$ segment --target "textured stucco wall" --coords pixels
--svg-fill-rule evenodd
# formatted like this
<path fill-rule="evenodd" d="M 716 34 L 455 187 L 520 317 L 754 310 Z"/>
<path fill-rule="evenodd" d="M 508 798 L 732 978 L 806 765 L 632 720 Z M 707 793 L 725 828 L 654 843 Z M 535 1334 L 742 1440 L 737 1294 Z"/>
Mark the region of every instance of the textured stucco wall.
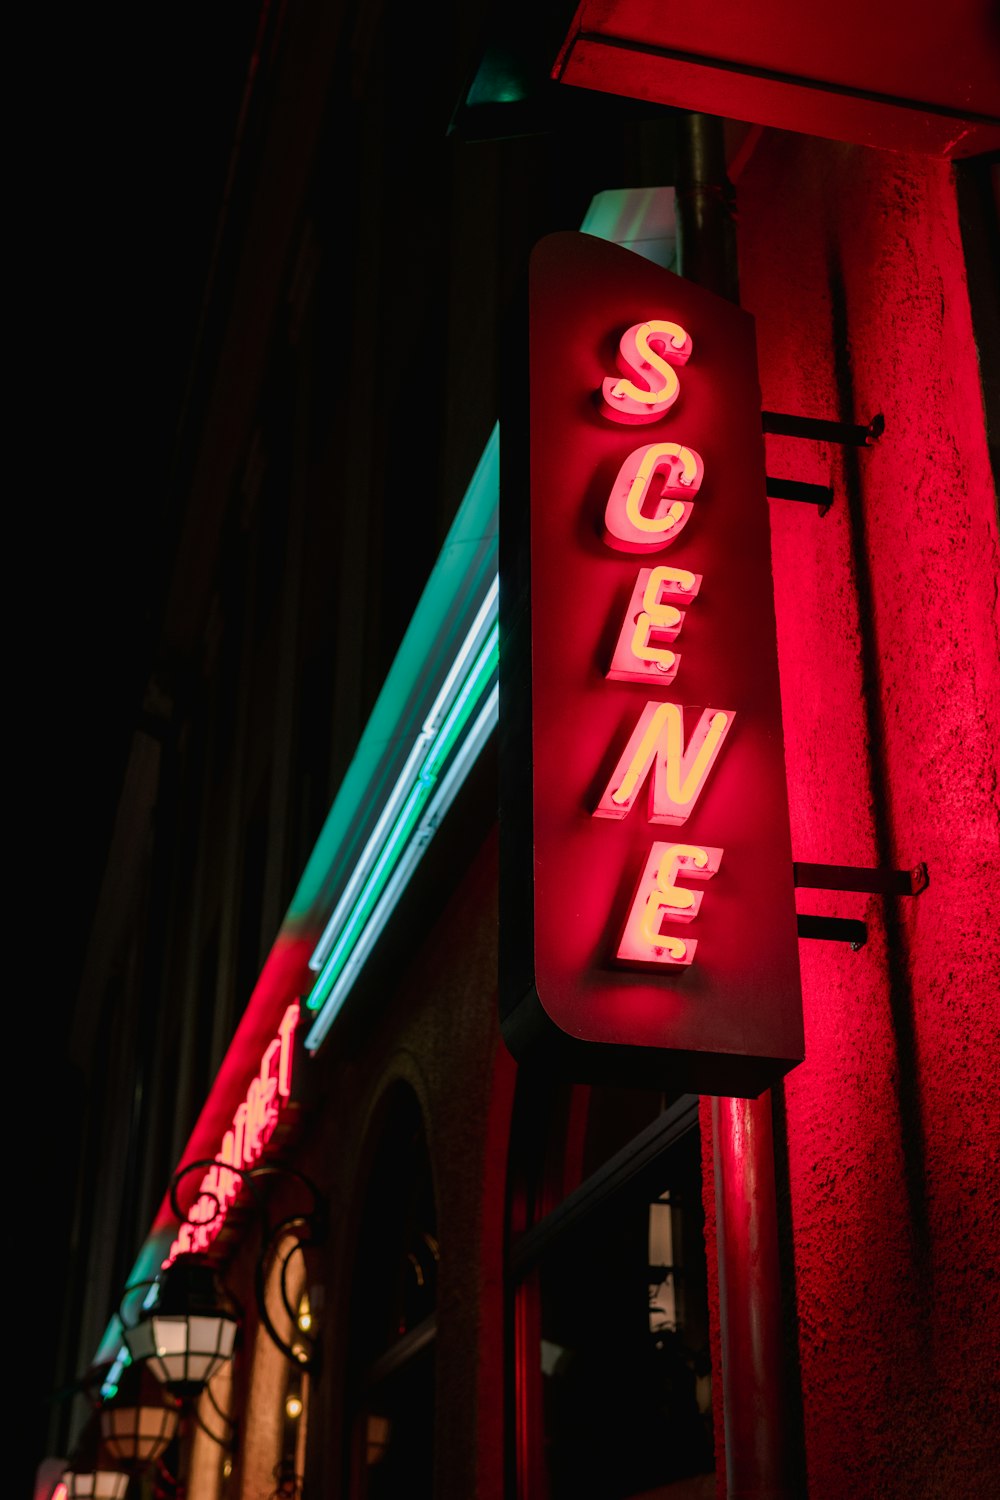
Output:
<path fill-rule="evenodd" d="M 980 1497 L 1000 1493 L 998 1442 L 997 1113 L 1000 940 L 997 762 L 1000 741 L 997 513 L 950 165 L 767 132 L 737 182 L 741 300 L 757 318 L 763 405 L 776 410 L 859 420 L 884 412 L 886 436 L 868 451 L 768 438 L 769 473 L 835 484 L 835 504 L 824 518 L 808 505 L 772 501 L 773 559 L 794 857 L 800 860 L 903 868 L 926 861 L 930 888 L 916 899 L 799 892 L 799 910 L 862 917 L 869 923 L 867 947 L 801 941 L 807 1058 L 784 1082 L 808 1494 L 813 1497 Z"/>

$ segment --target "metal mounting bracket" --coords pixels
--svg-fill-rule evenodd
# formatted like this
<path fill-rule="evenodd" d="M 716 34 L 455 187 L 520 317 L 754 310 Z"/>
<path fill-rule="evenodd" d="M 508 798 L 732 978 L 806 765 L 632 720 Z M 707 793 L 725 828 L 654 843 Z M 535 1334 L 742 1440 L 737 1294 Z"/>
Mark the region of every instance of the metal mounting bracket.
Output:
<path fill-rule="evenodd" d="M 861 920 L 798 914 L 797 919 L 798 936 L 801 938 L 845 942 L 849 943 L 853 951 L 860 949 L 867 940 L 867 924 Z"/>
<path fill-rule="evenodd" d="M 831 506 L 833 499 L 833 487 L 766 475 L 765 480 L 766 493 L 769 498 L 788 499 L 817 505 L 819 516 L 825 515 Z"/>
<path fill-rule="evenodd" d="M 900 896 L 917 896 L 928 886 L 929 878 L 926 864 L 921 862 L 908 870 L 897 870 L 812 863 L 793 862 L 794 887 Z M 867 942 L 867 924 L 859 920 L 797 914 L 798 933 L 799 937 L 848 942 L 853 951 L 857 951 Z"/>
<path fill-rule="evenodd" d="M 865 425 L 854 424 L 766 411 L 761 412 L 763 433 L 829 441 L 844 445 L 871 446 L 883 435 L 885 423 L 883 414 L 877 414 Z M 821 517 L 826 515 L 833 502 L 833 487 L 766 475 L 766 493 L 769 498 L 789 499 L 815 505 Z"/>
<path fill-rule="evenodd" d="M 763 410 L 761 414 L 763 432 L 770 434 L 832 442 L 849 446 L 872 446 L 884 433 L 885 423 L 884 414 L 878 413 L 865 425 L 842 422 Z"/>
<path fill-rule="evenodd" d="M 907 870 L 892 870 L 878 868 L 795 862 L 793 866 L 794 887 L 841 891 L 863 892 L 887 895 L 916 896 L 928 886 L 929 878 L 926 864 L 922 862 Z"/>

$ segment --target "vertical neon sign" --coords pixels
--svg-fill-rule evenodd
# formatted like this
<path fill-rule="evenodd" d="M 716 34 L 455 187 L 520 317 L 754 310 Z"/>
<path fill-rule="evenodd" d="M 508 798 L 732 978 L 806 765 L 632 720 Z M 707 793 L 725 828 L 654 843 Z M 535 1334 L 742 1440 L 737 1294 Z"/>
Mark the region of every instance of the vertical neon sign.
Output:
<path fill-rule="evenodd" d="M 522 408 L 531 438 L 519 472 L 515 441 L 501 500 L 501 558 L 507 557 L 506 607 L 501 593 L 501 785 L 501 1024 L 510 1049 L 524 1057 L 536 1046 L 571 1076 L 661 1082 L 698 1092 L 756 1095 L 803 1057 L 797 938 L 781 729 L 767 508 L 753 322 L 742 310 L 614 245 L 580 234 L 559 234 L 540 242 L 531 265 L 529 373 Z M 525 536 L 514 537 L 519 480 L 531 490 L 526 527 L 531 577 L 520 587 Z M 530 719 L 519 708 L 530 678 Z"/>

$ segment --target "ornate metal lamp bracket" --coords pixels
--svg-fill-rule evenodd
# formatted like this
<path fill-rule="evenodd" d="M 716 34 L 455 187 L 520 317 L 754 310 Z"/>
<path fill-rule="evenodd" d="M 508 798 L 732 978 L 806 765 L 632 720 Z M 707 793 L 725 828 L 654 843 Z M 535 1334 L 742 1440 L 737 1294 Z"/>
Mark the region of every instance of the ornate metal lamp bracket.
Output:
<path fill-rule="evenodd" d="M 327 1231 L 327 1207 L 314 1183 L 304 1174 L 283 1164 L 261 1163 L 240 1169 L 214 1157 L 188 1163 L 174 1175 L 170 1188 L 170 1202 L 179 1223 L 184 1223 L 190 1211 L 183 1210 L 179 1197 L 180 1184 L 195 1171 L 204 1173 L 213 1166 L 229 1172 L 248 1188 L 261 1223 L 261 1245 L 254 1271 L 254 1287 L 259 1319 L 274 1344 L 297 1369 L 313 1374 L 318 1372 L 319 1346 L 314 1334 L 299 1325 L 298 1310 L 288 1295 L 288 1268 L 294 1255 L 323 1242 Z M 288 1179 L 306 1193 L 305 1206 L 272 1222 L 269 1216 L 263 1186 L 268 1179 Z M 294 1345 L 284 1338 L 276 1326 L 267 1305 L 266 1291 L 269 1270 L 280 1253 L 280 1268 L 278 1284 L 282 1305 L 291 1327 L 299 1329 Z M 198 1199 L 214 1201 L 216 1215 L 224 1211 L 220 1198 L 203 1187 Z M 211 1224 L 214 1214 L 206 1211 L 199 1222 Z M 282 1254 L 281 1247 L 290 1237 L 292 1242 Z"/>

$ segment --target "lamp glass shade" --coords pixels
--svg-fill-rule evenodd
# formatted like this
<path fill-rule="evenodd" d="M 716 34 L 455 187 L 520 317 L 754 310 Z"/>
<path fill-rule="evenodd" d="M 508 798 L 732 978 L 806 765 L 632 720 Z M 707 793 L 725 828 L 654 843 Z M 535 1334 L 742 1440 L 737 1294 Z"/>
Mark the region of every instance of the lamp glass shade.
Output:
<path fill-rule="evenodd" d="M 62 1481 L 66 1488 L 67 1500 L 123 1500 L 128 1486 L 129 1478 L 128 1473 L 114 1470 L 98 1469 L 92 1470 L 79 1470 L 67 1469 L 63 1475 Z"/>
<path fill-rule="evenodd" d="M 179 1415 L 177 1409 L 162 1405 L 156 1406 L 109 1406 L 101 1411 L 101 1431 L 106 1451 L 113 1457 L 128 1464 L 143 1465 L 151 1463 L 163 1454 L 175 1435 L 178 1427 Z"/>
<path fill-rule="evenodd" d="M 151 1320 L 154 1332 L 155 1355 L 161 1358 L 183 1354 L 189 1343 L 189 1323 L 193 1324 L 196 1320 L 183 1317 L 173 1317 L 157 1316 L 155 1312 Z"/>
<path fill-rule="evenodd" d="M 178 1396 L 196 1396 L 233 1354 L 239 1317 L 230 1299 L 217 1284 L 211 1265 L 195 1256 L 184 1256 L 172 1265 L 163 1279 L 159 1303 L 140 1317 L 134 1327 L 122 1329 L 133 1362 L 142 1361 L 168 1390 Z"/>
<path fill-rule="evenodd" d="M 97 1413 L 93 1412 L 86 1422 L 64 1471 L 62 1477 L 66 1500 L 123 1500 L 129 1483 L 129 1471 L 121 1469 L 103 1447 Z"/>
<path fill-rule="evenodd" d="M 202 1388 L 232 1356 L 237 1325 L 231 1318 L 224 1316 L 165 1317 L 154 1314 L 150 1320 L 150 1353 L 145 1356 L 149 1367 L 159 1380 L 170 1389 L 190 1395 Z"/>

